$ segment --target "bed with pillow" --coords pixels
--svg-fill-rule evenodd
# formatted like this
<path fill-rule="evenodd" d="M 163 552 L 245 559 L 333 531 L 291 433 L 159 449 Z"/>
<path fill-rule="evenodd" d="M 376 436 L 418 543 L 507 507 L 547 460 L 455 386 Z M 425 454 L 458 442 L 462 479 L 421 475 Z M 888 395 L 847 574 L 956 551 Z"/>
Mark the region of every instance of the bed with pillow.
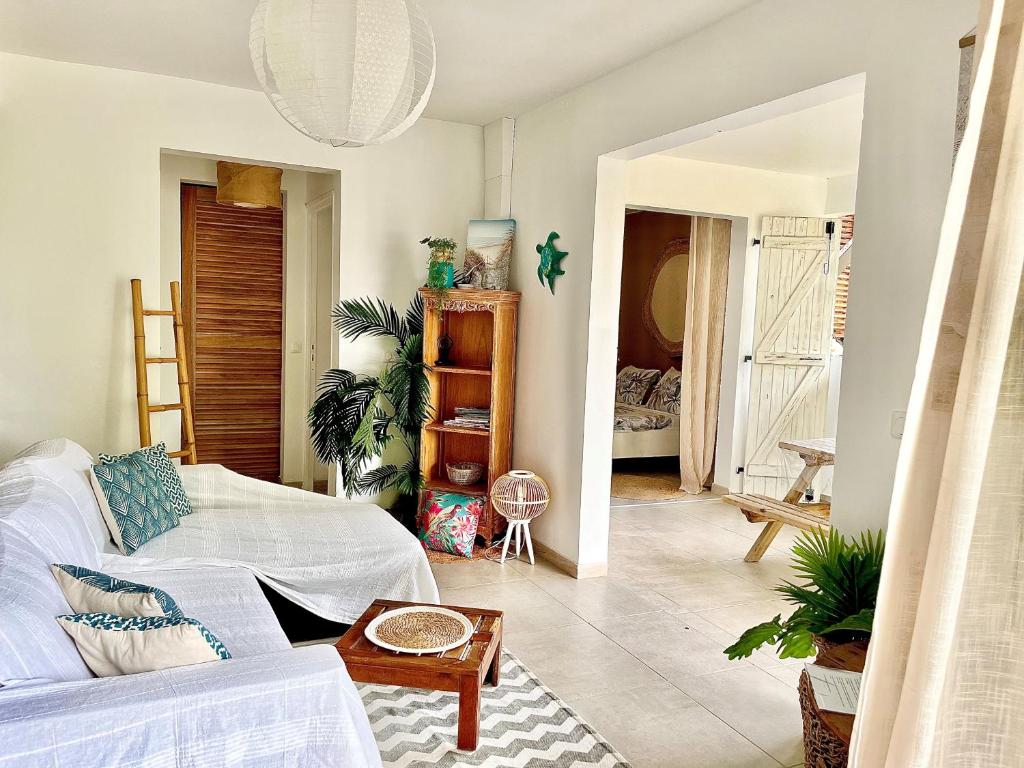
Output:
<path fill-rule="evenodd" d="M 656 369 L 641 369 L 634 366 L 626 366 L 617 375 L 613 441 L 613 458 L 679 456 L 679 421 L 681 372 L 672 367 L 663 374 Z"/>

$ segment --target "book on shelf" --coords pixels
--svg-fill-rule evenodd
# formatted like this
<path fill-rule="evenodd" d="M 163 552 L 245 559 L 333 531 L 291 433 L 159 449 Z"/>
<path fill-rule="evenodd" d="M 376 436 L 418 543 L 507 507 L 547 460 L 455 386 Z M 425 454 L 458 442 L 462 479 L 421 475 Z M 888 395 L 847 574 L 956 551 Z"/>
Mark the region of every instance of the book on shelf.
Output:
<path fill-rule="evenodd" d="M 490 408 L 456 407 L 454 410 L 455 414 L 454 418 L 448 419 L 443 422 L 445 426 L 485 430 L 489 430 L 490 424 Z"/>

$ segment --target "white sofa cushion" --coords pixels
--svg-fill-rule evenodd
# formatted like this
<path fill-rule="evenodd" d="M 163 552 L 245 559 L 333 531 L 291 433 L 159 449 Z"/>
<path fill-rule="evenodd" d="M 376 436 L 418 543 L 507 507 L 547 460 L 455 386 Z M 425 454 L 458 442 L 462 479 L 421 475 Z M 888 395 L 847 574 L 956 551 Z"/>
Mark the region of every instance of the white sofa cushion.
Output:
<path fill-rule="evenodd" d="M 93 462 L 89 453 L 72 441 L 61 438 L 41 442 L 31 446 L 0 470 L 0 515 L 21 531 L 50 557 L 49 562 L 63 562 L 98 568 L 100 551 L 115 551 L 87 475 Z M 6 481 L 23 482 L 27 477 L 35 481 L 31 492 L 12 501 Z"/>
<path fill-rule="evenodd" d="M 112 555 L 105 560 L 104 569 L 118 576 L 161 588 L 173 596 L 184 615 L 198 619 L 228 647 L 235 658 L 266 654 L 286 650 L 291 646 L 255 577 L 250 571 L 240 567 L 193 566 L 183 570 L 146 570 L 136 562 L 137 558 Z"/>
<path fill-rule="evenodd" d="M 192 618 L 146 617 L 128 617 L 105 613 L 77 613 L 58 616 L 57 621 L 73 639 L 87 665 L 99 677 L 135 674 L 207 662 L 230 659 L 231 655 L 223 644 L 200 622 Z"/>
<path fill-rule="evenodd" d="M 56 622 L 55 616 L 69 612 L 70 608 L 48 567 L 49 561 L 43 552 L 5 522 L 0 519 L 0 698 L 5 687 L 29 683 L 64 682 L 89 679 L 91 675 L 72 641 Z"/>

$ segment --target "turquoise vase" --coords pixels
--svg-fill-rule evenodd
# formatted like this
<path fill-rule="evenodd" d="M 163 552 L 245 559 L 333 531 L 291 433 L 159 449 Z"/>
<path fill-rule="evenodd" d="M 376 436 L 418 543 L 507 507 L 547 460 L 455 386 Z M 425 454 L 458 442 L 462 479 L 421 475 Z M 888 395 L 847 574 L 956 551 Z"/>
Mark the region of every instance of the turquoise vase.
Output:
<path fill-rule="evenodd" d="M 435 289 L 445 289 L 454 287 L 454 267 L 452 262 L 447 260 L 441 261 L 435 260 L 431 260 L 428 269 L 428 287 Z"/>

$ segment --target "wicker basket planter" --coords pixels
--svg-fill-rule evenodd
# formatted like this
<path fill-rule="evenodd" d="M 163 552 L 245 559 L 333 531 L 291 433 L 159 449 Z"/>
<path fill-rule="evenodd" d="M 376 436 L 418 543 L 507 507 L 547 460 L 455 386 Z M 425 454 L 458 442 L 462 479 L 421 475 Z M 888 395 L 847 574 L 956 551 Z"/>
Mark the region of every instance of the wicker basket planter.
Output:
<path fill-rule="evenodd" d="M 809 768 L 845 768 L 847 764 L 854 717 L 850 715 L 820 710 L 815 701 L 811 684 L 806 672 L 802 672 L 798 689 L 803 723 L 805 765 Z M 837 645 L 821 637 L 814 637 L 818 652 L 815 663 L 822 666 L 859 672 L 863 671 L 868 645 L 867 640 Z"/>

